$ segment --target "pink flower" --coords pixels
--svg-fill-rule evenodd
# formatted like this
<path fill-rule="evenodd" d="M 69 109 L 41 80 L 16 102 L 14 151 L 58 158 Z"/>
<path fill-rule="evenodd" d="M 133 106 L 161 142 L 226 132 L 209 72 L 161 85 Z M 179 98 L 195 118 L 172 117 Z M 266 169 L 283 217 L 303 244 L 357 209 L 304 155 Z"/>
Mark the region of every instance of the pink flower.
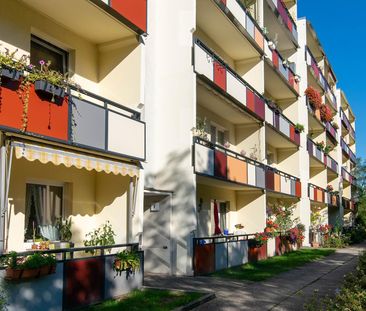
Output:
<path fill-rule="evenodd" d="M 45 65 L 45 61 L 44 60 L 40 60 L 39 63 L 41 66 Z"/>

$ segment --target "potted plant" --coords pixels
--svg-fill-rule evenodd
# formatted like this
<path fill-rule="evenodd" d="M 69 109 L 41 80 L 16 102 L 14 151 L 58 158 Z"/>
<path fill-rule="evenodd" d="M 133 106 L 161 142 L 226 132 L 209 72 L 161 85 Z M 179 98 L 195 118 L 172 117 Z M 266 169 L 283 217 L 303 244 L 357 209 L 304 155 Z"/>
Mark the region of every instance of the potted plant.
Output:
<path fill-rule="evenodd" d="M 254 239 L 250 239 L 248 242 L 248 259 L 250 262 L 254 262 L 259 260 L 261 259 L 265 259 L 266 255 L 266 246 L 265 248 L 268 239 L 268 235 L 264 232 L 260 232 L 262 233 L 256 233 L 254 237 Z"/>
<path fill-rule="evenodd" d="M 109 221 L 106 222 L 106 223 L 102 225 L 98 228 L 86 234 L 86 238 L 84 241 L 84 246 L 88 247 L 91 246 L 106 246 L 115 244 L 115 241 L 114 236 L 117 236 L 116 235 Z M 96 252 L 95 250 L 89 250 L 91 251 L 86 251 L 86 253 L 90 252 L 93 256 Z M 106 251 L 110 252 L 110 249 Z"/>
<path fill-rule="evenodd" d="M 27 61 L 29 57 L 25 55 L 21 55 L 20 59 L 16 59 L 15 56 L 18 51 L 18 49 L 17 49 L 12 52 L 10 52 L 10 50 L 6 48 L 4 53 L 0 51 L 0 76 L 2 80 L 3 78 L 15 81 L 19 81 L 23 73 L 23 72 L 26 67 Z"/>
<path fill-rule="evenodd" d="M 320 108 L 320 112 L 321 120 L 324 122 L 331 122 L 333 119 L 332 111 L 331 110 L 327 105 L 323 104 L 322 104 Z"/>
<path fill-rule="evenodd" d="M 320 109 L 320 108 L 322 104 L 322 99 L 320 94 L 317 90 L 310 86 L 305 90 L 305 94 L 311 106 L 316 110 Z"/>
<path fill-rule="evenodd" d="M 72 247 L 75 245 L 71 242 L 72 236 L 72 230 L 71 232 L 72 222 L 71 217 L 67 219 L 58 218 L 56 222 L 56 227 L 58 230 L 60 238 L 60 248 L 65 248 Z"/>
<path fill-rule="evenodd" d="M 304 132 L 304 125 L 297 123 L 295 126 L 295 131 L 297 131 L 299 133 Z"/>
<path fill-rule="evenodd" d="M 325 145 L 324 141 L 320 141 L 322 142 L 316 142 L 315 144 L 317 148 L 321 151 L 324 151 Z"/>
<path fill-rule="evenodd" d="M 333 192 L 334 189 L 332 185 L 328 184 L 327 187 L 327 191 L 329 192 Z"/>
<path fill-rule="evenodd" d="M 125 271 L 126 273 L 126 279 L 127 279 L 133 274 L 140 268 L 140 258 L 138 253 L 134 251 L 130 251 L 124 250 L 125 251 L 118 252 L 115 256 L 115 258 L 113 264 L 113 271 L 115 271 L 117 277 L 117 275 L 121 276 L 122 272 Z"/>
<path fill-rule="evenodd" d="M 20 263 L 17 254 L 17 252 L 13 251 L 6 256 L 2 258 L 2 266 L 3 264 L 6 268 L 5 273 L 5 279 L 10 280 L 15 280 L 20 278 L 22 271 L 20 268 Z"/>
<path fill-rule="evenodd" d="M 208 135 L 206 131 L 207 125 L 207 120 L 206 118 L 200 119 L 202 118 L 197 117 L 196 123 L 196 127 L 195 127 L 192 129 L 193 133 L 193 135 L 198 137 L 204 140 L 206 140 L 208 139 Z"/>

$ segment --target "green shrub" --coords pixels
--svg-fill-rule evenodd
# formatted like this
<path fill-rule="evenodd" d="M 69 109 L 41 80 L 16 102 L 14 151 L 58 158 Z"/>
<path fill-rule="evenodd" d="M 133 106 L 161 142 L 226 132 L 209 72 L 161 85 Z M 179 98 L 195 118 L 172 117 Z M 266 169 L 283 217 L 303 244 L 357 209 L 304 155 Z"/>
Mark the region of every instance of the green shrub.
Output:
<path fill-rule="evenodd" d="M 323 242 L 322 246 L 325 248 L 343 248 L 347 246 L 349 241 L 349 238 L 343 234 L 337 233 L 332 233 L 328 235 L 325 235 L 323 238 Z"/>

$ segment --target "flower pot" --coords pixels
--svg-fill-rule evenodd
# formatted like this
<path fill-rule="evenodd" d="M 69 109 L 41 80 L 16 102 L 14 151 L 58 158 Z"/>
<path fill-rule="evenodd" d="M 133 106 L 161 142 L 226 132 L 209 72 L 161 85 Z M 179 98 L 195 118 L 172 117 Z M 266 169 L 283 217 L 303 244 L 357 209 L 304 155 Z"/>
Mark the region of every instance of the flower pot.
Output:
<path fill-rule="evenodd" d="M 7 280 L 11 280 L 11 281 L 15 280 L 19 280 L 21 276 L 23 270 L 17 269 L 7 268 L 6 270 L 5 279 Z"/>
<path fill-rule="evenodd" d="M 21 275 L 21 279 L 28 279 L 37 278 L 39 275 L 40 269 L 38 268 L 34 269 L 24 269 Z"/>
<path fill-rule="evenodd" d="M 311 245 L 313 248 L 318 248 L 319 247 L 319 243 L 317 242 L 312 242 Z"/>
<path fill-rule="evenodd" d="M 39 269 L 40 272 L 39 273 L 40 278 L 42 276 L 48 275 L 50 271 L 50 266 L 48 265 L 46 266 L 44 266 Z"/>
<path fill-rule="evenodd" d="M 53 97 L 63 98 L 65 95 L 65 89 L 61 87 L 56 86 L 52 84 L 47 81 L 43 80 L 36 80 L 34 84 L 35 91 L 41 92 L 52 96 Z"/>
<path fill-rule="evenodd" d="M 19 81 L 22 75 L 23 74 L 19 71 L 15 69 L 3 65 L 0 72 L 1 78 L 3 78 L 15 81 Z"/>
<path fill-rule="evenodd" d="M 257 262 L 259 258 L 259 248 L 257 247 L 249 247 L 248 250 L 248 261 L 251 262 Z"/>
<path fill-rule="evenodd" d="M 117 259 L 114 261 L 114 266 L 115 270 L 119 271 L 120 270 L 121 270 L 122 265 L 121 260 Z"/>

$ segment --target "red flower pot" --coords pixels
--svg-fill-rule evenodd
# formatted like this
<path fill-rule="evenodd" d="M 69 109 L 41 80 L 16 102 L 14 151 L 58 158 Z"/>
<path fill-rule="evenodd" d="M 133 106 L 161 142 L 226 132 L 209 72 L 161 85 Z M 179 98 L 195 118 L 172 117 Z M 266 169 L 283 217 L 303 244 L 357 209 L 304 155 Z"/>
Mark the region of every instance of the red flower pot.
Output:
<path fill-rule="evenodd" d="M 44 266 L 39 269 L 40 272 L 39 273 L 40 278 L 42 276 L 48 275 L 50 271 L 50 266 L 48 265 L 46 266 Z"/>
<path fill-rule="evenodd" d="M 34 269 L 24 269 L 22 274 L 21 275 L 21 279 L 28 279 L 37 278 L 39 276 L 40 270 L 41 269 L 38 268 Z"/>
<path fill-rule="evenodd" d="M 19 280 L 21 276 L 23 270 L 8 268 L 6 270 L 5 279 L 8 280 Z"/>

